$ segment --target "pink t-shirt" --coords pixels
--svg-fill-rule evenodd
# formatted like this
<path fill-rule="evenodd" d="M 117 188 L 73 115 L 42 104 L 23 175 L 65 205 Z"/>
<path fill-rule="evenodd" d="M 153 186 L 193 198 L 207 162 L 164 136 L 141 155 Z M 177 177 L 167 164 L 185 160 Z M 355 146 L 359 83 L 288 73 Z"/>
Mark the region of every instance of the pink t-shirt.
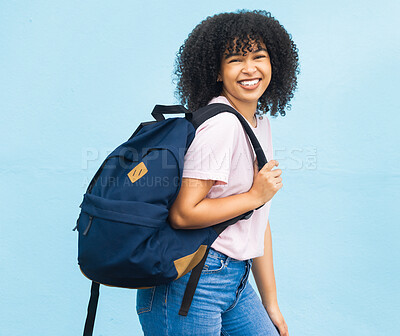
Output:
<path fill-rule="evenodd" d="M 247 192 L 251 188 L 253 181 L 253 163 L 256 157 L 249 138 L 236 116 L 228 112 L 223 112 L 207 120 L 197 128 L 195 137 L 185 156 L 184 161 L 183 177 L 216 181 L 208 193 L 206 198 L 220 198 Z M 270 201 L 259 210 L 255 210 L 250 219 L 246 220 L 241 220 L 226 229 L 212 244 L 212 248 L 235 259 L 244 260 L 264 255 L 264 235 L 268 220 L 270 205 Z M 272 139 L 269 120 L 264 115 L 261 119 L 257 116 L 257 127 L 255 128 L 249 123 L 259 142 L 269 162 L 273 158 Z M 209 103 L 222 103 L 230 105 L 229 101 L 223 95 L 212 99 Z"/>

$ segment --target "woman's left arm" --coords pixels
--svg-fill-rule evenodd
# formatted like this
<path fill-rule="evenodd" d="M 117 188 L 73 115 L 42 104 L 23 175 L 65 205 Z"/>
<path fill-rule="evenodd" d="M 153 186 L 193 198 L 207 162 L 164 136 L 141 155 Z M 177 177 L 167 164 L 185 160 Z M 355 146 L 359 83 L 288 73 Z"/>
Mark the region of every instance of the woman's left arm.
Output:
<path fill-rule="evenodd" d="M 281 336 L 289 336 L 287 325 L 280 311 L 277 300 L 277 295 L 275 278 L 273 265 L 272 242 L 269 220 L 267 226 L 265 233 L 264 240 L 264 255 L 260 257 L 254 258 L 253 263 L 252 270 L 254 278 L 264 306 L 270 318 L 279 331 Z"/>

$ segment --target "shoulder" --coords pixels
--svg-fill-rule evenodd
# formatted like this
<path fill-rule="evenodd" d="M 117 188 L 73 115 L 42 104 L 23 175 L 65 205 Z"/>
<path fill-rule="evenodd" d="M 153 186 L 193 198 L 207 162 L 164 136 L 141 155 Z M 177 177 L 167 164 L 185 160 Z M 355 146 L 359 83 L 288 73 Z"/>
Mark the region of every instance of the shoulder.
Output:
<path fill-rule="evenodd" d="M 270 122 L 269 118 L 265 115 L 261 115 L 262 118 L 258 117 L 257 122 L 261 127 L 261 128 L 265 130 L 265 129 L 269 131 L 271 128 Z"/>
<path fill-rule="evenodd" d="M 266 116 L 263 117 L 264 123 L 265 123 L 267 128 L 270 129 L 271 127 L 269 118 Z"/>
<path fill-rule="evenodd" d="M 213 126 L 211 127 L 225 128 L 225 130 L 235 130 L 237 131 L 241 129 L 241 124 L 238 118 L 232 113 L 227 111 L 220 113 L 204 122 L 203 124 L 208 127 Z M 221 95 L 211 99 L 208 104 L 208 105 L 216 103 L 228 105 L 228 106 L 232 107 L 227 98 Z"/>
<path fill-rule="evenodd" d="M 240 122 L 237 117 L 233 114 L 229 112 L 222 112 L 205 121 L 198 127 L 197 132 L 202 132 L 212 130 L 219 131 L 225 133 L 238 132 L 241 126 Z"/>

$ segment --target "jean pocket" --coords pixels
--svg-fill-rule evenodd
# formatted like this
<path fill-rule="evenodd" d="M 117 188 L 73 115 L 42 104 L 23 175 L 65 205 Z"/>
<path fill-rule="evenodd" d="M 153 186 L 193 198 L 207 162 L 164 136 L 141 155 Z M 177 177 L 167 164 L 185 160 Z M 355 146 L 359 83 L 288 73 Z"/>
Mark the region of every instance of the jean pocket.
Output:
<path fill-rule="evenodd" d="M 146 312 L 150 312 L 151 311 L 156 287 L 150 287 L 152 288 L 140 289 L 137 290 L 136 309 L 138 315 Z"/>
<path fill-rule="evenodd" d="M 222 259 L 216 258 L 208 257 L 203 268 L 202 273 L 215 273 L 220 271 L 224 269 L 225 265 L 224 261 Z"/>

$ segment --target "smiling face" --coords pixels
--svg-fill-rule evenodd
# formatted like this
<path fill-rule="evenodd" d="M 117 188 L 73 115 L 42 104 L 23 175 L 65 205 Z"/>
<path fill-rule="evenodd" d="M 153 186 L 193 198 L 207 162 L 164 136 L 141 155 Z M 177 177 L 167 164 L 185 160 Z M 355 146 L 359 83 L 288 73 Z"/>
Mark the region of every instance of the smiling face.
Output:
<path fill-rule="evenodd" d="M 222 95 L 226 96 L 236 107 L 250 106 L 256 108 L 258 100 L 266 90 L 271 80 L 272 69 L 269 56 L 265 44 L 261 43 L 258 47 L 254 42 L 248 52 L 242 53 L 230 53 L 226 52 L 222 57 L 220 71 L 217 81 L 223 81 Z"/>

